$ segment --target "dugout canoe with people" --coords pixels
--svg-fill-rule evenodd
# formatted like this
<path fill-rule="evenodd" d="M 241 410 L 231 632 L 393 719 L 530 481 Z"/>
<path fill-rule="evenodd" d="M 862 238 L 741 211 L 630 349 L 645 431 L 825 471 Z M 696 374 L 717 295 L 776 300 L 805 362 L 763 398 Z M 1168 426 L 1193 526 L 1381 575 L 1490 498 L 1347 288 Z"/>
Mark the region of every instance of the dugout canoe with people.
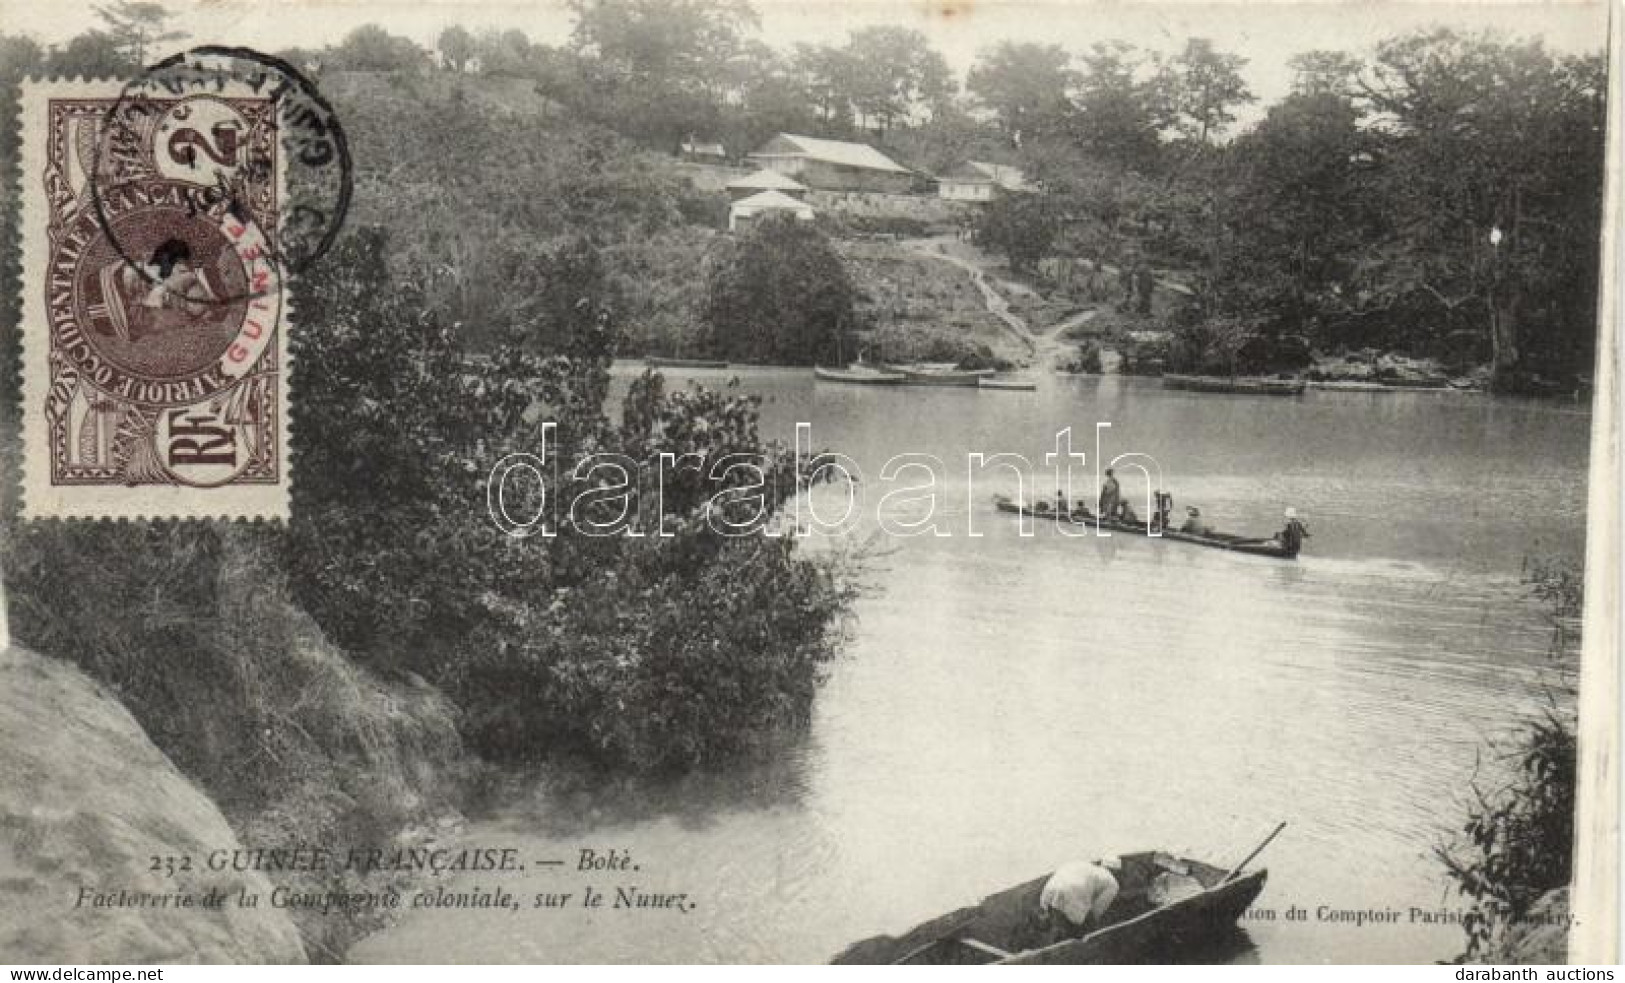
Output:
<path fill-rule="evenodd" d="M 1264 889 L 1268 870 L 1243 871 L 1285 826 L 1282 822 L 1243 861 L 1228 869 L 1158 850 L 1109 856 L 1101 860 L 1064 863 L 1053 871 L 984 898 L 981 902 L 932 919 L 896 936 L 879 935 L 851 945 L 832 960 L 833 964 L 951 965 L 1026 964 L 1116 964 L 1169 959 L 1178 954 L 1201 959 L 1201 950 L 1235 930 L 1235 923 Z"/>
<path fill-rule="evenodd" d="M 993 496 L 999 511 L 1065 523 L 1252 555 L 1287 560 L 1297 559 L 1309 534 L 1295 508 L 1287 508 L 1283 514 L 1285 525 L 1270 538 L 1251 537 L 1219 532 L 1209 526 L 1198 507 L 1187 507 L 1185 521 L 1176 528 L 1172 521 L 1172 495 L 1156 492 L 1156 511 L 1145 519 L 1136 515 L 1126 501 L 1113 494 L 1104 494 L 1100 513 L 1090 509 L 1083 501 L 1068 502 L 1058 493 L 1055 501 L 1021 502 L 1002 494 Z"/>

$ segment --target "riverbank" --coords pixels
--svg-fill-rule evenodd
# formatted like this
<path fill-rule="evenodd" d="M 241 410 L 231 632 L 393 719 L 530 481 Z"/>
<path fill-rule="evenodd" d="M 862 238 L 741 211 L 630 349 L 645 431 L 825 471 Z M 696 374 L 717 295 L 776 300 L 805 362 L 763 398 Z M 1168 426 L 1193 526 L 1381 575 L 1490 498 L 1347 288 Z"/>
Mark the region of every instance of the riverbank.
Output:
<path fill-rule="evenodd" d="M 193 857 L 196 865 L 209 850 L 321 848 L 337 851 L 426 847 L 458 835 L 466 777 L 476 772 L 458 739 L 456 711 L 440 693 L 411 675 L 389 680 L 353 661 L 328 642 L 311 619 L 291 602 L 252 531 L 227 526 L 216 546 L 214 574 L 189 588 L 208 608 L 185 616 L 193 631 L 176 631 L 177 612 L 149 585 L 113 604 L 90 586 L 110 579 L 106 555 L 97 550 L 132 531 L 86 529 L 71 543 L 60 530 L 28 527 L 8 536 L 7 570 L 14 635 L 37 653 L 32 670 L 13 670 L 6 691 L 23 706 L 66 704 L 85 720 L 123 719 L 123 744 L 144 745 L 173 764 L 176 780 L 195 787 L 197 816 L 215 811 L 219 824 L 152 822 L 148 853 Z M 164 786 L 131 761 L 78 762 L 61 754 L 95 754 L 80 742 L 71 742 L 43 755 L 38 770 L 70 783 L 79 775 L 103 775 L 84 798 L 135 815 Z M 389 915 L 377 909 L 291 909 L 283 915 L 297 932 L 301 959 L 338 963 L 356 940 L 386 925 Z M 264 889 L 306 893 L 407 890 L 413 882 L 393 875 L 339 870 L 264 871 Z M 149 573 L 172 582 L 200 569 L 194 554 L 167 550 L 149 555 Z M 97 708 L 86 700 L 48 697 L 44 688 L 76 676 L 101 686 Z M 143 962 L 140 936 L 110 940 L 132 948 L 104 953 L 109 962 Z M 108 863 L 86 874 L 86 885 L 119 875 L 120 865 Z M 180 945 L 144 958 L 169 962 L 191 951 Z M 41 548 L 55 551 L 53 573 L 42 581 Z M 8 725 L 27 726 L 12 709 L 2 712 Z M 200 948 L 188 958 L 209 959 L 210 948 Z M 188 919 L 172 919 L 176 931 L 187 931 Z"/>

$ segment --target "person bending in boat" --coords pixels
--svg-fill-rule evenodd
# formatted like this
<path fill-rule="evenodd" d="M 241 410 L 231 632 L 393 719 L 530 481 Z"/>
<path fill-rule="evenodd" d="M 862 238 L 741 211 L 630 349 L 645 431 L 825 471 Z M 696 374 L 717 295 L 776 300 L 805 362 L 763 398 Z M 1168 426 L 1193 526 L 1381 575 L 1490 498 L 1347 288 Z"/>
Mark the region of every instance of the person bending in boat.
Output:
<path fill-rule="evenodd" d="M 1207 536 L 1211 534 L 1211 528 L 1207 522 L 1202 516 L 1199 508 L 1192 506 L 1187 508 L 1187 518 L 1181 526 L 1179 532 L 1187 534 L 1201 536 Z"/>
<path fill-rule="evenodd" d="M 1103 917 L 1120 892 L 1120 883 L 1114 874 L 1122 871 L 1122 859 L 1114 856 L 1097 862 L 1072 861 L 1060 866 L 1043 885 L 1039 897 L 1039 907 L 1048 944 L 1082 936 L 1101 927 Z"/>
<path fill-rule="evenodd" d="M 1303 523 L 1299 520 L 1295 508 L 1289 506 L 1285 511 L 1286 526 L 1277 534 L 1275 538 L 1289 555 L 1296 556 L 1302 548 L 1303 542 L 1310 535 Z"/>

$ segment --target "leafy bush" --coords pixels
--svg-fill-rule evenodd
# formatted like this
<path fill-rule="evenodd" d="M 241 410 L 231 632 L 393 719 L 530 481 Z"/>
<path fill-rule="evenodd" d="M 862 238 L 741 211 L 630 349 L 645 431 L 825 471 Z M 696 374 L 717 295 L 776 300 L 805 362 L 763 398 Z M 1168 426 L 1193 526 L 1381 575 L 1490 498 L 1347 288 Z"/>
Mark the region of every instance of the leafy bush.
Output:
<path fill-rule="evenodd" d="M 1039 261 L 1049 255 L 1061 228 L 1061 219 L 1054 203 L 1039 195 L 1025 194 L 1011 194 L 999 198 L 985 205 L 975 221 L 974 234 L 978 246 L 1006 255 L 1012 269 L 1019 272 L 1036 270 Z"/>
<path fill-rule="evenodd" d="M 930 362 L 949 362 L 966 369 L 991 368 L 1009 368 L 1011 363 L 996 356 L 988 346 L 965 335 L 962 331 L 902 324 L 891 322 L 869 331 L 865 339 L 871 360 L 895 363 Z"/>
<path fill-rule="evenodd" d="M 486 472 L 505 453 L 542 451 L 542 423 L 557 423 L 553 446 L 562 479 L 549 495 L 567 504 L 598 482 L 572 473 L 577 460 L 596 451 L 651 463 L 661 454 L 697 454 L 705 466 L 729 454 L 765 455 L 766 505 L 776 511 L 795 487 L 794 463 L 784 450 L 761 445 L 751 398 L 700 390 L 665 393 L 660 376 L 646 376 L 628 394 L 619 426 L 603 415 L 617 336 L 610 312 L 596 300 L 606 287 L 603 269 L 567 250 L 557 266 L 554 337 L 565 345 L 547 354 L 506 345 L 477 360 L 460 351 L 457 336 L 424 312 L 410 283 L 391 282 L 380 236 L 357 236 L 302 283 L 302 315 L 324 329 L 305 333 L 294 360 L 303 367 L 301 418 L 321 419 L 324 429 L 301 449 L 285 558 L 304 605 L 336 640 L 382 671 L 411 670 L 446 690 L 463 712 L 463 733 L 473 748 L 499 758 L 537 758 L 568 751 L 639 771 L 709 763 L 803 724 L 845 597 L 833 570 L 797 556 L 792 539 L 717 536 L 705 519 L 714 491 L 686 470 L 668 477 L 658 501 L 642 484 L 632 513 L 643 526 L 664 522 L 672 536 L 589 535 L 578 516 L 562 516 L 556 537 L 509 541 L 486 515 Z"/>
<path fill-rule="evenodd" d="M 1092 374 L 1099 374 L 1102 370 L 1102 359 L 1101 348 L 1098 342 L 1092 341 L 1086 341 L 1078 347 L 1076 351 L 1061 367 L 1063 371 L 1075 374 L 1085 373 Z"/>
<path fill-rule="evenodd" d="M 1460 893 L 1471 901 L 1463 926 L 1467 936 L 1466 959 L 1482 959 L 1543 894 L 1569 885 L 1572 875 L 1577 774 L 1577 736 L 1573 710 L 1574 690 L 1568 672 L 1579 641 L 1579 618 L 1583 604 L 1583 581 L 1578 569 L 1566 563 L 1538 564 L 1525 576 L 1533 594 L 1548 604 L 1553 632 L 1551 653 L 1559 679 L 1549 689 L 1553 705 L 1540 715 L 1525 721 L 1519 734 L 1503 752 L 1512 776 L 1502 788 L 1487 794 L 1474 785 L 1475 802 L 1463 827 L 1467 842 L 1439 846 L 1434 850 Z"/>
<path fill-rule="evenodd" d="M 834 357 L 836 334 L 852 321 L 854 290 L 844 264 L 823 234 L 808 223 L 786 216 L 773 216 L 753 224 L 751 231 L 720 256 L 709 279 L 706 315 L 718 353 L 733 361 L 805 365 Z"/>

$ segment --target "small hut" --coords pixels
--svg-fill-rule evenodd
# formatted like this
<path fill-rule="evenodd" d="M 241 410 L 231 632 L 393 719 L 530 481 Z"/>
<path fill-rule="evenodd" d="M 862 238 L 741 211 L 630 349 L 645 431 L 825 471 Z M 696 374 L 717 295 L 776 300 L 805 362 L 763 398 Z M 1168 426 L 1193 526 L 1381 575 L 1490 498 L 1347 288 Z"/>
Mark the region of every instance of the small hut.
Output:
<path fill-rule="evenodd" d="M 766 190 L 736 201 L 730 205 L 728 227 L 730 232 L 737 232 L 747 228 L 753 222 L 764 215 L 788 213 L 803 221 L 811 221 L 815 214 L 813 208 L 806 203 L 777 190 Z"/>
<path fill-rule="evenodd" d="M 786 175 L 770 169 L 764 169 L 728 182 L 726 188 L 732 201 L 738 201 L 766 191 L 776 191 L 798 200 L 804 200 L 809 190 L 805 185 Z"/>

